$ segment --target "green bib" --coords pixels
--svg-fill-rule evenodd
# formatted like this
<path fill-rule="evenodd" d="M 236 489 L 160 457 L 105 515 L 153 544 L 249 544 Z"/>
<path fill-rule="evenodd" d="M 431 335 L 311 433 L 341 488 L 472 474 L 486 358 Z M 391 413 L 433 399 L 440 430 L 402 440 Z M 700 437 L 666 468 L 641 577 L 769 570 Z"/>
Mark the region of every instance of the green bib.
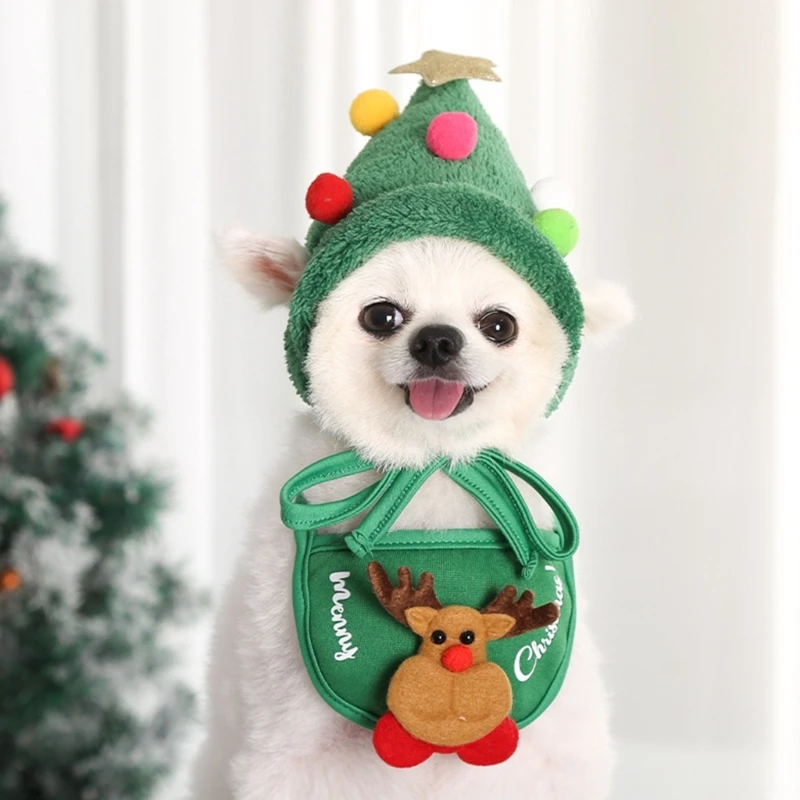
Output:
<path fill-rule="evenodd" d="M 390 679 L 401 663 L 417 651 L 420 639 L 389 616 L 374 595 L 367 572 L 368 561 L 378 560 L 391 575 L 401 566 L 409 567 L 415 579 L 424 571 L 434 575 L 437 597 L 443 604 L 482 608 L 509 584 L 534 591 L 537 605 L 555 601 L 560 607 L 559 619 L 548 627 L 515 637 L 489 642 L 488 657 L 505 671 L 514 692 L 511 716 L 520 728 L 530 723 L 544 711 L 559 691 L 567 670 L 575 627 L 575 596 L 571 558 L 578 546 L 578 526 L 568 506 L 539 475 L 495 450 L 485 450 L 467 464 L 452 465 L 446 458 L 438 459 L 422 470 L 392 470 L 352 497 L 315 505 L 306 503 L 302 493 L 316 485 L 375 469 L 351 450 L 315 462 L 288 481 L 281 491 L 282 520 L 295 534 L 297 548 L 293 580 L 294 611 L 300 648 L 308 672 L 321 697 L 339 714 L 369 729 L 387 709 L 386 697 Z M 498 527 L 491 529 L 447 530 L 390 530 L 393 523 L 425 480 L 440 469 L 478 501 Z M 553 530 L 539 530 L 510 474 L 533 486 L 554 512 L 556 523 Z M 345 535 L 318 533 L 318 529 L 340 523 L 368 511 L 357 530 Z"/>

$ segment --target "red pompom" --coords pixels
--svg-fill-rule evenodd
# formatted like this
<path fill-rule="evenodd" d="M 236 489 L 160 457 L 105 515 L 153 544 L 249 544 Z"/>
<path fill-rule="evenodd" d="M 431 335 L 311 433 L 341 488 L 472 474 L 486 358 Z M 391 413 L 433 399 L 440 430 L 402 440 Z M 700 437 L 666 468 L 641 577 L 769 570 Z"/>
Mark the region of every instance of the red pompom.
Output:
<path fill-rule="evenodd" d="M 79 419 L 67 417 L 63 417 L 50 422 L 47 427 L 48 432 L 59 436 L 65 441 L 70 443 L 76 441 L 82 434 L 84 430 L 84 425 Z"/>
<path fill-rule="evenodd" d="M 373 732 L 373 745 L 378 756 L 388 765 L 399 768 L 408 768 L 416 766 L 427 760 L 433 753 L 446 754 L 456 753 L 461 760 L 469 764 L 479 766 L 487 766 L 501 763 L 511 757 L 517 749 L 519 734 L 517 726 L 513 719 L 508 717 L 490 733 L 469 744 L 453 747 L 437 746 L 421 741 L 407 732 L 390 711 L 380 717 Z"/>
<path fill-rule="evenodd" d="M 489 766 L 501 763 L 511 757 L 517 749 L 519 734 L 517 726 L 511 717 L 507 717 L 500 725 L 488 734 L 475 742 L 465 745 L 458 749 L 458 757 L 466 763 L 477 766 Z"/>
<path fill-rule="evenodd" d="M 349 214 L 353 207 L 353 193 L 352 188 L 348 181 L 332 173 L 321 173 L 309 186 L 306 196 L 306 208 L 310 217 L 315 220 L 327 224 L 335 224 Z"/>
<path fill-rule="evenodd" d="M 0 400 L 15 387 L 15 374 L 10 362 L 6 359 L 0 356 Z"/>
<path fill-rule="evenodd" d="M 461 672 L 466 670 L 472 666 L 473 660 L 473 655 L 469 647 L 459 644 L 447 648 L 442 655 L 442 665 L 451 672 Z"/>
<path fill-rule="evenodd" d="M 379 719 L 373 732 L 373 745 L 379 757 L 388 765 L 398 768 L 408 768 L 419 765 L 429 758 L 436 751 L 433 746 L 414 737 L 403 728 L 391 712 L 387 712 Z"/>

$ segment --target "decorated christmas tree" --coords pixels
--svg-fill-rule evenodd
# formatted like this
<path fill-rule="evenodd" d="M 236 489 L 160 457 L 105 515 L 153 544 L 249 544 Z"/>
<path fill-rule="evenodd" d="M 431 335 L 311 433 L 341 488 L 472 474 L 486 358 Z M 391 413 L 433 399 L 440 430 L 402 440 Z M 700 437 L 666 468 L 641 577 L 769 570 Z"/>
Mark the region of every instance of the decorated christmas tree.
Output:
<path fill-rule="evenodd" d="M 61 326 L 57 314 L 63 304 L 52 269 L 17 252 L 4 232 L 0 208 L 0 799 L 5 800 L 122 800 L 152 797 L 160 780 L 171 771 L 179 739 L 191 715 L 193 696 L 177 674 L 174 627 L 187 623 L 198 611 L 199 597 L 163 553 L 155 535 L 158 517 L 168 499 L 168 486 L 161 477 L 135 464 L 130 443 L 146 422 L 145 415 L 130 402 L 102 403 L 92 396 L 89 383 L 102 358 L 87 343 Z"/>

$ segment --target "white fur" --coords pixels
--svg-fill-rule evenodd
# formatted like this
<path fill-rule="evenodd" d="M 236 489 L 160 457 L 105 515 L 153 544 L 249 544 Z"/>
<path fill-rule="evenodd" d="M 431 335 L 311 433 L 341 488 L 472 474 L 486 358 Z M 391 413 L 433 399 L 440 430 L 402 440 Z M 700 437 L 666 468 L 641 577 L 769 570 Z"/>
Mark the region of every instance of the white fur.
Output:
<path fill-rule="evenodd" d="M 545 411 L 561 380 L 561 367 L 568 355 L 566 336 L 547 306 L 522 278 L 480 246 L 460 240 L 428 237 L 387 247 L 338 286 L 320 306 L 310 345 L 307 367 L 311 379 L 313 407 L 323 428 L 346 440 L 378 464 L 420 466 L 442 453 L 463 460 L 490 446 L 506 449 L 514 445 Z M 423 420 L 406 407 L 403 391 L 396 386 L 407 381 L 416 368 L 408 350 L 409 340 L 420 327 L 436 322 L 456 326 L 467 339 L 462 355 L 464 373 L 471 385 L 487 387 L 477 395 L 472 409 L 443 421 Z M 363 306 L 380 299 L 390 299 L 411 312 L 411 319 L 400 332 L 382 342 L 361 331 L 356 319 Z M 475 316 L 499 306 L 517 318 L 520 333 L 513 345 L 500 348 L 485 339 L 475 326 Z"/>
<path fill-rule="evenodd" d="M 562 691 L 542 717 L 522 731 L 518 752 L 505 764 L 489 768 L 469 768 L 453 757 L 435 756 L 416 769 L 398 770 L 385 766 L 373 752 L 369 732 L 338 716 L 317 694 L 302 663 L 290 608 L 294 539 L 279 521 L 278 492 L 285 479 L 317 459 L 355 445 L 380 464 L 418 464 L 441 452 L 461 459 L 488 445 L 514 452 L 542 414 L 559 380 L 559 368 L 566 354 L 565 338 L 546 305 L 516 274 L 479 247 L 447 239 L 430 238 L 388 248 L 346 279 L 323 304 L 312 339 L 308 367 L 315 407 L 295 422 L 289 446 L 255 510 L 237 571 L 227 589 L 218 613 L 210 668 L 208 736 L 195 765 L 192 800 L 409 800 L 484 800 L 526 797 L 532 800 L 602 800 L 608 797 L 613 759 L 609 733 L 607 703 L 599 672 L 599 659 L 583 619 L 579 620 L 571 664 Z M 408 338 L 418 325 L 437 321 L 458 326 L 466 338 L 462 367 L 474 385 L 488 385 L 463 414 L 441 422 L 426 421 L 409 410 L 396 383 L 406 380 L 414 367 L 407 355 Z M 490 525 L 481 507 L 443 474 L 433 475 L 398 519 L 397 528 L 477 527 Z M 361 307 L 378 299 L 390 299 L 413 311 L 411 322 L 392 338 L 379 342 L 360 329 L 357 320 Z M 501 349 L 483 339 L 474 326 L 474 314 L 498 304 L 516 316 L 521 331 L 516 343 Z M 364 474 L 315 489 L 309 498 L 317 503 L 351 493 L 375 478 Z M 549 522 L 533 507 L 540 524 Z"/>
<path fill-rule="evenodd" d="M 238 281 L 266 307 L 288 303 L 298 280 L 308 260 L 308 253 L 296 240 L 286 237 L 261 237 L 239 228 L 232 228 L 220 236 L 217 243 L 220 258 Z M 284 278 L 277 283 L 272 275 L 265 273 L 265 264 Z"/>
<path fill-rule="evenodd" d="M 618 332 L 633 321 L 635 314 L 635 309 L 632 301 L 626 289 L 621 285 L 607 281 L 599 281 L 587 287 L 581 287 L 581 295 L 585 312 L 585 321 L 584 330 L 587 335 L 599 342 L 609 341 Z"/>

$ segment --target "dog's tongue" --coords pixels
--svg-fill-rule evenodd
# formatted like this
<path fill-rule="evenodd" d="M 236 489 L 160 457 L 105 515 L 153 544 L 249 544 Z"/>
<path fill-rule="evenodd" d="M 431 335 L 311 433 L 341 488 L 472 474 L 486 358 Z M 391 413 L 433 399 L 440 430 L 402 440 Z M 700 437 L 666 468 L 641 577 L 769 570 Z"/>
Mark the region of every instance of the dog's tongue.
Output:
<path fill-rule="evenodd" d="M 459 402 L 464 392 L 464 385 L 458 382 L 441 380 L 436 378 L 408 382 L 409 401 L 413 411 L 423 418 L 431 420 L 443 420 L 452 414 Z"/>

